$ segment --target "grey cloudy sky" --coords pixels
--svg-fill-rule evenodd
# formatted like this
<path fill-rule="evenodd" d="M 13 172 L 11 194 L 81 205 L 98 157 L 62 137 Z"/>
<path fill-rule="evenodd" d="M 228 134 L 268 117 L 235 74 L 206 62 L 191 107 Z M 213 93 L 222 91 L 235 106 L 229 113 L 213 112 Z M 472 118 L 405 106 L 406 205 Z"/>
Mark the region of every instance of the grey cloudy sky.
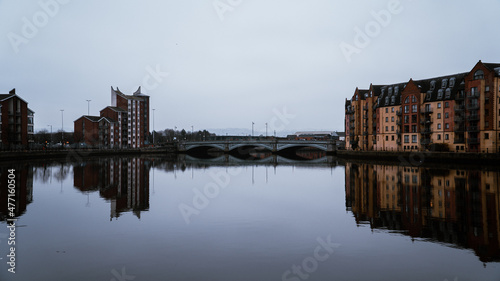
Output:
<path fill-rule="evenodd" d="M 155 128 L 222 128 L 251 128 L 251 121 L 255 122 L 255 130 L 262 130 L 266 122 L 270 124 L 270 130 L 343 130 L 344 100 L 353 94 L 356 87 L 367 88 L 371 82 L 378 84 L 404 82 L 411 78 L 420 79 L 470 70 L 478 60 L 500 63 L 498 28 L 499 0 L 462 1 L 415 1 L 407 0 L 359 1 L 309 0 L 225 0 L 141 1 L 123 0 L 93 1 L 50 0 L 30 1 L 0 0 L 0 91 L 5 92 L 15 87 L 35 112 L 35 130 L 45 129 L 49 123 L 56 129 L 61 127 L 60 109 L 64 109 L 64 130 L 73 130 L 73 121 L 87 113 L 87 99 L 91 100 L 90 115 L 99 115 L 99 110 L 110 104 L 110 85 L 130 94 L 140 85 L 151 98 L 151 107 L 155 109 Z M 349 46 L 350 54 L 343 52 L 341 46 Z"/>

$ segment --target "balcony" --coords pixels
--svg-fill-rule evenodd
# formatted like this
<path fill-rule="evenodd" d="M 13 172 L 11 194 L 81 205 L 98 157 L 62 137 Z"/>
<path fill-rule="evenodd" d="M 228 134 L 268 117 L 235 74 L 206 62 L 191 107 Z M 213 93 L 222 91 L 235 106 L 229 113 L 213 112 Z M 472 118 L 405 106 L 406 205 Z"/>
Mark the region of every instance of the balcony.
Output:
<path fill-rule="evenodd" d="M 423 139 L 419 142 L 423 145 L 427 145 L 431 144 L 431 140 L 429 139 Z"/>
<path fill-rule="evenodd" d="M 397 116 L 401 116 L 402 115 L 402 111 L 401 110 L 397 110 L 396 113 Z"/>
<path fill-rule="evenodd" d="M 396 125 L 401 126 L 402 125 L 402 121 L 401 120 L 397 120 L 396 123 Z"/>
<path fill-rule="evenodd" d="M 464 121 L 464 117 L 462 116 L 455 116 L 454 119 L 455 122 L 463 122 Z"/>
<path fill-rule="evenodd" d="M 467 141 L 468 144 L 479 144 L 479 139 L 477 138 L 468 138 Z"/>
<path fill-rule="evenodd" d="M 420 133 L 425 135 L 429 134 L 432 134 L 432 129 L 428 128 L 425 129 Z"/>
<path fill-rule="evenodd" d="M 455 100 L 464 100 L 464 98 L 465 98 L 463 93 L 460 93 L 456 95 Z"/>
<path fill-rule="evenodd" d="M 479 121 L 479 115 L 469 115 L 468 117 L 467 115 L 467 120 L 470 121 Z"/>
<path fill-rule="evenodd" d="M 454 132 L 456 133 L 465 132 L 465 127 L 463 126 L 457 126 L 454 128 Z"/>
<path fill-rule="evenodd" d="M 397 145 L 401 145 L 401 140 L 399 139 L 396 141 Z"/>
<path fill-rule="evenodd" d="M 468 132 L 479 132 L 479 127 L 475 126 L 469 126 L 467 129 Z"/>
<path fill-rule="evenodd" d="M 465 139 L 463 138 L 459 138 L 454 140 L 454 144 L 465 144 Z"/>
<path fill-rule="evenodd" d="M 479 108 L 479 104 L 468 104 L 467 106 L 467 110 L 478 110 Z"/>
<path fill-rule="evenodd" d="M 433 112 L 432 108 L 424 108 L 421 112 L 421 114 L 429 114 Z"/>
<path fill-rule="evenodd" d="M 473 91 L 469 92 L 468 97 L 469 98 L 479 98 L 479 94 L 478 90 L 477 92 L 471 92 Z"/>
<path fill-rule="evenodd" d="M 398 129 L 397 131 L 396 129 L 396 134 L 399 135 L 401 135 L 401 131 Z"/>
<path fill-rule="evenodd" d="M 464 105 L 455 105 L 454 108 L 455 111 L 463 111 L 465 109 Z"/>

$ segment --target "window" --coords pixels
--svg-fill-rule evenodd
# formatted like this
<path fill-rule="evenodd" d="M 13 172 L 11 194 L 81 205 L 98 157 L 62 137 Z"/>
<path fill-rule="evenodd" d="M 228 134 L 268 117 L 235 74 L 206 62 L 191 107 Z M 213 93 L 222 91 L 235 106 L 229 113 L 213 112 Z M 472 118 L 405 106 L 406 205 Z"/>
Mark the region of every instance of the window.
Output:
<path fill-rule="evenodd" d="M 449 134 L 445 134 L 445 140 L 449 140 Z"/>
<path fill-rule="evenodd" d="M 411 116 L 412 118 L 412 123 L 417 123 L 417 115 L 413 115 Z"/>
<path fill-rule="evenodd" d="M 394 126 L 391 126 L 391 131 L 394 131 Z"/>
<path fill-rule="evenodd" d="M 453 88 L 455 84 L 455 79 L 456 81 L 455 77 L 451 78 L 450 77 L 449 86 L 451 88 Z"/>
<path fill-rule="evenodd" d="M 393 111 L 395 110 L 393 106 L 391 109 L 391 112 L 395 112 Z"/>
<path fill-rule="evenodd" d="M 441 129 L 441 124 L 439 122 L 437 125 L 438 130 L 439 129 Z"/>
<path fill-rule="evenodd" d="M 409 133 L 409 126 L 407 125 L 404 126 L 404 131 L 405 133 Z"/>
<path fill-rule="evenodd" d="M 489 133 L 484 133 L 484 139 L 489 139 Z"/>
<path fill-rule="evenodd" d="M 441 135 L 439 133 L 437 136 L 438 141 L 439 140 L 441 140 Z"/>
<path fill-rule="evenodd" d="M 409 97 L 406 97 L 405 101 L 404 102 L 405 104 L 409 103 Z"/>
<path fill-rule="evenodd" d="M 485 127 L 488 128 L 489 126 L 489 121 L 485 121 Z"/>
<path fill-rule="evenodd" d="M 443 97 L 444 90 L 443 89 L 439 89 L 438 92 L 437 99 L 442 99 Z"/>
<path fill-rule="evenodd" d="M 404 113 L 409 113 L 409 107 L 410 106 L 406 105 L 404 107 Z"/>
<path fill-rule="evenodd" d="M 449 108 L 449 102 L 445 102 L 445 108 Z"/>
<path fill-rule="evenodd" d="M 481 70 L 477 70 L 474 74 L 474 78 L 475 80 L 479 79 L 483 79 L 484 77 L 484 72 Z"/>
<path fill-rule="evenodd" d="M 451 88 L 447 88 L 445 91 L 445 99 L 449 99 L 451 96 Z M 447 107 L 446 105 L 445 107 Z"/>
<path fill-rule="evenodd" d="M 412 96 L 412 102 L 414 103 L 418 102 L 417 101 L 415 96 Z"/>
<path fill-rule="evenodd" d="M 391 118 L 392 123 L 393 122 L 395 121 L 394 116 L 391 117 Z"/>
<path fill-rule="evenodd" d="M 441 88 L 443 88 L 443 89 L 447 87 L 447 85 L 448 79 L 443 79 L 442 82 Z"/>
<path fill-rule="evenodd" d="M 386 141 L 388 141 L 388 136 L 386 136 Z"/>
<path fill-rule="evenodd" d="M 437 108 L 441 108 L 441 103 L 438 103 L 437 106 Z"/>
<path fill-rule="evenodd" d="M 387 109 L 386 107 L 385 112 L 388 113 L 388 108 Z"/>
<path fill-rule="evenodd" d="M 412 135 L 412 143 L 417 143 L 417 135 Z"/>
<path fill-rule="evenodd" d="M 449 114 L 447 111 L 445 114 L 445 119 L 448 119 L 449 118 Z"/>
<path fill-rule="evenodd" d="M 391 137 L 392 141 L 396 140 L 395 139 L 393 134 Z"/>
<path fill-rule="evenodd" d="M 449 123 L 446 123 L 445 125 L 445 129 L 449 129 Z"/>
<path fill-rule="evenodd" d="M 431 82 L 430 87 L 430 91 L 433 91 L 434 90 L 436 85 L 436 81 L 434 80 L 432 81 Z"/>
<path fill-rule="evenodd" d="M 438 113 L 437 115 L 437 119 L 441 119 L 441 113 Z"/>
<path fill-rule="evenodd" d="M 386 116 L 385 121 L 388 122 L 388 117 L 387 118 Z"/>
<path fill-rule="evenodd" d="M 412 133 L 416 133 L 417 131 L 417 126 L 416 125 L 412 125 Z"/>
<path fill-rule="evenodd" d="M 386 132 L 389 131 L 388 128 L 388 126 L 385 127 Z"/>
<path fill-rule="evenodd" d="M 409 143 L 409 135 L 405 135 L 404 138 L 404 143 Z"/>
<path fill-rule="evenodd" d="M 415 104 L 413 105 L 412 106 L 412 112 L 417 112 L 417 105 Z"/>
<path fill-rule="evenodd" d="M 409 123 L 409 117 L 410 116 L 406 115 L 404 117 L 404 122 L 405 124 Z"/>

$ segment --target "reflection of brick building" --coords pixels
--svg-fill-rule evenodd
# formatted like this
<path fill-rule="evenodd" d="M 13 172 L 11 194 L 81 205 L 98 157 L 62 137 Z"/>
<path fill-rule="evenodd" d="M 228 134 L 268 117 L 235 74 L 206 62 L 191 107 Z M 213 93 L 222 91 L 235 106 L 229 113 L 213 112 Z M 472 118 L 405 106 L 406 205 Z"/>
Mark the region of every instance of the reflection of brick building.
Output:
<path fill-rule="evenodd" d="M 84 166 L 74 166 L 74 181 L 75 187 L 82 191 L 98 190 L 101 197 L 111 202 L 111 218 L 115 217 L 119 217 L 121 213 L 131 211 L 140 219 L 140 213 L 149 209 L 149 164 L 148 160 L 137 158 L 118 158 L 116 159 L 108 159 L 98 162 L 87 162 Z"/>
<path fill-rule="evenodd" d="M 31 203 L 33 199 L 33 167 L 28 164 L 12 164 L 8 168 L 0 167 L 0 188 L 0 199 L 2 203 L 0 206 L 0 220 L 10 219 L 8 207 L 9 197 L 8 187 L 7 183 L 9 174 L 8 169 L 15 169 L 14 176 L 15 174 L 16 190 L 15 202 L 10 202 L 15 204 L 15 217 L 19 217 L 26 212 L 27 205 Z"/>
<path fill-rule="evenodd" d="M 384 228 L 401 231 L 412 237 L 428 238 L 432 241 L 439 241 L 454 244 L 462 247 L 474 249 L 481 261 L 500 261 L 500 224 L 498 220 L 500 213 L 499 197 L 500 193 L 500 173 L 491 171 L 480 171 L 427 169 L 419 167 L 405 167 L 346 163 L 346 205 L 353 213 L 357 223 L 368 223 L 374 228 Z"/>
<path fill-rule="evenodd" d="M 111 101 L 112 105 L 105 108 L 100 111 L 100 116 L 83 116 L 74 121 L 75 141 L 93 146 L 101 146 L 113 148 L 118 147 L 130 147 L 135 148 L 149 145 L 148 139 L 149 133 L 149 96 L 143 94 L 140 87 L 133 95 L 125 95 L 118 89 L 111 88 Z"/>
<path fill-rule="evenodd" d="M 345 109 L 346 149 L 351 150 L 414 151 L 428 150 L 439 145 L 439 149 L 460 152 L 475 152 L 494 153 L 500 151 L 499 143 L 500 139 L 500 109 L 498 105 L 500 80 L 500 64 L 484 63 L 480 61 L 468 72 L 421 80 L 410 80 L 405 83 L 385 85 L 370 85 L 369 89 L 356 89 L 351 99 L 345 101 Z"/>
<path fill-rule="evenodd" d="M 28 103 L 16 95 L 15 88 L 7 94 L 0 94 L 0 148 L 8 148 L 27 147 L 35 141 L 33 137 L 34 131 L 34 112 L 28 108 Z"/>

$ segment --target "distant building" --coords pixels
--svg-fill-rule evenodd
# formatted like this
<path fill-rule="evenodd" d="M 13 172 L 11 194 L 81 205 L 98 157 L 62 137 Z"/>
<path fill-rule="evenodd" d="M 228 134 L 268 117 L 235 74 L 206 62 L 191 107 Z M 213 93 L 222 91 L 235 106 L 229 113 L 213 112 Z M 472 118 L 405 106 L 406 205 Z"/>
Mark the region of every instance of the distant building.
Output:
<path fill-rule="evenodd" d="M 34 138 L 34 111 L 28 108 L 28 103 L 17 95 L 14 88 L 7 94 L 0 94 L 0 149 L 28 148 L 33 144 Z"/>
<path fill-rule="evenodd" d="M 127 147 L 134 148 L 142 147 L 148 145 L 149 127 L 149 96 L 143 94 L 140 87 L 133 95 L 124 95 L 118 88 L 114 89 L 111 86 L 111 105 L 105 108 L 100 111 L 100 116 L 83 116 L 74 121 L 74 132 L 76 142 L 84 143 L 91 146 L 96 146 L 114 148 L 123 148 Z"/>
<path fill-rule="evenodd" d="M 291 135 L 288 135 L 287 138 L 291 140 L 333 140 L 338 138 L 338 136 L 335 132 L 331 131 L 304 131 L 302 132 L 297 132 Z"/>
<path fill-rule="evenodd" d="M 495 153 L 500 152 L 500 110 L 499 106 L 500 64 L 486 63 L 480 61 L 468 72 L 420 80 L 411 79 L 407 82 L 387 85 L 370 85 L 369 89 L 356 89 L 351 99 L 345 101 L 345 110 L 346 150 L 413 151 L 442 150 L 446 151 Z"/>

